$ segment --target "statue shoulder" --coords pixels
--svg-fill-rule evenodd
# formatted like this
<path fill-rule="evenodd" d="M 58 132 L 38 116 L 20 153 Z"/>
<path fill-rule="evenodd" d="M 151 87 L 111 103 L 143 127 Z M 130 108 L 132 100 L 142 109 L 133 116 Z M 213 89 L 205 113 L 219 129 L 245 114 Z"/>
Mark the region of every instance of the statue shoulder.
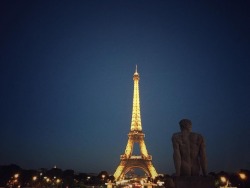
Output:
<path fill-rule="evenodd" d="M 193 132 L 190 134 L 190 138 L 193 140 L 194 140 L 199 143 L 204 142 L 204 139 L 202 135 L 198 133 Z"/>
<path fill-rule="evenodd" d="M 178 133 L 174 133 L 172 136 L 172 140 L 175 141 L 173 140 L 177 140 L 181 139 L 181 134 L 182 136 L 181 132 L 176 132 Z"/>
<path fill-rule="evenodd" d="M 191 132 L 190 135 L 201 138 L 202 138 L 204 137 L 200 134 L 195 132 Z"/>

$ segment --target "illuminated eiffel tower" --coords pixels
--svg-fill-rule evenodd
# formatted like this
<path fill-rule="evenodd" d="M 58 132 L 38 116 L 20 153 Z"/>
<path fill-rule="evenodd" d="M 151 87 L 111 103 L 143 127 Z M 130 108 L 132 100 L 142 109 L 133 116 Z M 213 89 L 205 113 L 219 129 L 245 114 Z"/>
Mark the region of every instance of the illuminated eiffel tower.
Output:
<path fill-rule="evenodd" d="M 148 176 L 154 179 L 157 175 L 157 173 L 152 163 L 152 156 L 148 154 L 144 140 L 145 135 L 142 131 L 141 119 L 140 110 L 139 89 L 139 75 L 137 71 L 137 65 L 136 68 L 135 72 L 133 76 L 134 83 L 133 104 L 132 116 L 131 125 L 130 131 L 128 135 L 128 142 L 124 154 L 120 156 L 120 163 L 116 170 L 114 174 L 114 176 L 116 180 L 120 180 L 124 179 L 125 176 L 131 169 L 138 168 L 142 169 Z M 140 148 L 140 155 L 136 156 L 132 155 L 133 151 L 133 147 L 135 143 L 138 143 Z"/>

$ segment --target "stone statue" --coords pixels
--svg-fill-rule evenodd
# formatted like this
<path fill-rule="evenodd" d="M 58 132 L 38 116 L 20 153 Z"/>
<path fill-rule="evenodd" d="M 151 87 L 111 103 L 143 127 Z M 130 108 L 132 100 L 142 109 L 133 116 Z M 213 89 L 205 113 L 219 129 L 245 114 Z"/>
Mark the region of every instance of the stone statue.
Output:
<path fill-rule="evenodd" d="M 175 133 L 173 134 L 172 139 L 174 153 L 173 154 L 174 163 L 176 171 L 176 176 L 199 176 L 200 174 L 200 168 L 202 169 L 202 173 L 205 177 L 207 174 L 207 164 L 205 148 L 205 143 L 203 138 L 201 134 L 191 132 L 192 124 L 191 120 L 186 119 L 182 119 L 179 123 L 181 131 L 182 132 Z"/>

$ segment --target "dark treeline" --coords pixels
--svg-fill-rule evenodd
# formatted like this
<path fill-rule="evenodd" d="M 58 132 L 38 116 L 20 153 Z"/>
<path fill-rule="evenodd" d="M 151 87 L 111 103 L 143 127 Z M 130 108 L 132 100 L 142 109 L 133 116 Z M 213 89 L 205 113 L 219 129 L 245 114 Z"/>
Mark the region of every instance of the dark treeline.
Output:
<path fill-rule="evenodd" d="M 114 175 L 109 175 L 107 171 L 102 171 L 96 174 L 84 173 L 77 173 L 71 169 L 64 170 L 55 167 L 50 169 L 43 168 L 36 170 L 27 170 L 22 168 L 15 164 L 7 165 L 0 166 L 0 187 L 12 188 L 25 187 L 38 187 L 36 188 L 45 187 L 55 187 L 66 188 L 77 187 L 83 188 L 89 186 L 103 186 L 107 182 L 115 182 Z M 250 170 L 242 169 L 238 171 L 231 173 L 222 171 L 218 172 L 211 172 L 207 175 L 214 178 L 215 187 L 225 186 L 229 186 L 241 188 L 250 188 Z M 159 181 L 164 182 L 164 186 L 168 188 L 172 188 L 172 183 L 175 177 L 174 175 L 162 174 L 157 177 L 153 180 L 149 178 L 148 180 L 156 183 Z"/>
<path fill-rule="evenodd" d="M 80 173 L 76 174 L 74 170 L 70 169 L 64 170 L 55 167 L 48 170 L 48 169 L 43 168 L 36 170 L 29 170 L 23 169 L 17 165 L 12 164 L 10 165 L 0 166 L 0 187 L 59 187 L 64 188 L 69 187 L 85 187 L 88 185 L 102 185 L 109 181 L 113 181 L 114 177 L 109 175 L 106 171 L 102 171 L 98 174 Z"/>

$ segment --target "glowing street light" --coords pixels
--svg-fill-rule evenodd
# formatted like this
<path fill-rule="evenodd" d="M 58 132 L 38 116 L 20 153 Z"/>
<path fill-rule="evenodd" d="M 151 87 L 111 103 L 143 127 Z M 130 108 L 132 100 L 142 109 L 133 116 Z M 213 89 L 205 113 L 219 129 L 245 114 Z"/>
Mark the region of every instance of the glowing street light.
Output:
<path fill-rule="evenodd" d="M 222 183 L 226 183 L 227 182 L 227 178 L 225 176 L 221 176 L 220 179 Z"/>
<path fill-rule="evenodd" d="M 14 175 L 14 178 L 18 178 L 19 176 L 18 172 L 17 174 Z"/>
<path fill-rule="evenodd" d="M 245 188 L 245 181 L 247 178 L 246 174 L 244 172 L 240 172 L 239 175 L 240 178 L 242 182 L 243 187 Z"/>
<path fill-rule="evenodd" d="M 239 176 L 241 180 L 245 180 L 247 177 L 245 173 L 241 172 L 240 171 Z"/>
<path fill-rule="evenodd" d="M 35 181 L 37 180 L 37 176 L 33 176 L 32 180 Z"/>
<path fill-rule="evenodd" d="M 227 178 L 224 176 L 220 176 L 220 183 L 221 181 L 220 185 L 221 184 L 220 188 L 223 188 L 228 187 L 228 183 L 229 183 Z"/>
<path fill-rule="evenodd" d="M 103 173 L 101 176 L 102 177 L 101 182 L 103 184 L 104 184 L 105 176 Z"/>

